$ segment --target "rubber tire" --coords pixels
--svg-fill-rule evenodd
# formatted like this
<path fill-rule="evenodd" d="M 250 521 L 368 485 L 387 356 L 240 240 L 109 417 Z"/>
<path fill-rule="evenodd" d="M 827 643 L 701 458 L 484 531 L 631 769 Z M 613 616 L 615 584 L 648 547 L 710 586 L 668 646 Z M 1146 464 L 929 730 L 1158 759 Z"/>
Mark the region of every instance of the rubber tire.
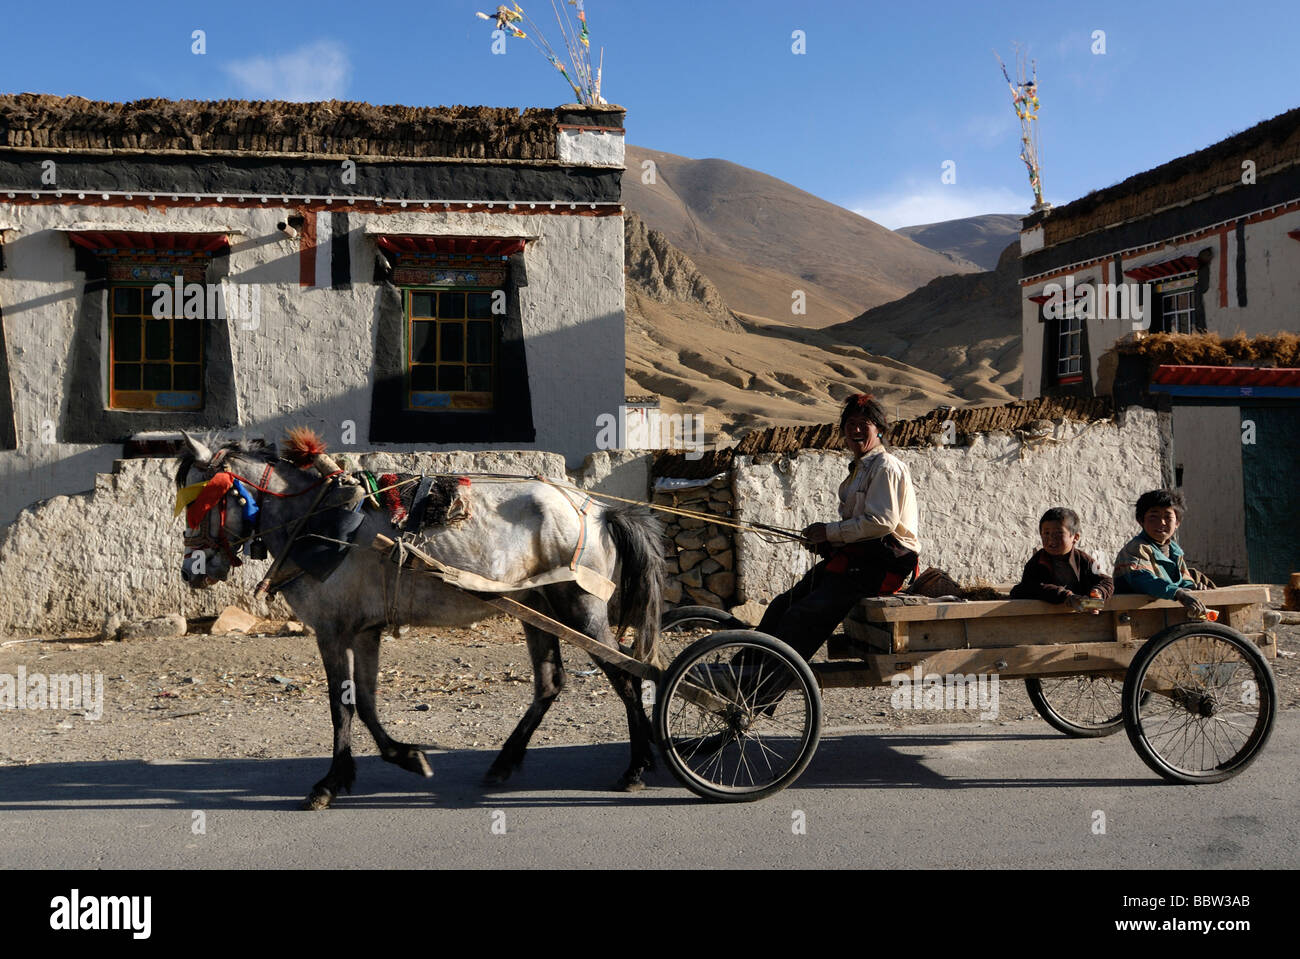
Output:
<path fill-rule="evenodd" d="M 1026 690 L 1030 699 L 1038 713 L 1047 723 L 1060 732 L 1072 738 L 1099 738 L 1112 735 L 1124 728 L 1124 720 L 1122 704 L 1122 693 L 1120 712 L 1104 724 L 1093 726 L 1083 726 L 1074 723 L 1057 713 L 1043 692 L 1039 677 L 1030 677 L 1025 679 Z"/>
<path fill-rule="evenodd" d="M 798 777 L 810 763 L 820 741 L 822 725 L 822 704 L 819 686 L 810 666 L 796 650 L 777 638 L 749 629 L 739 629 L 716 633 L 694 643 L 675 659 L 663 676 L 654 710 L 655 735 L 666 764 L 681 784 L 702 798 L 716 802 L 749 802 L 761 799 L 781 791 Z M 773 783 L 753 788 L 719 787 L 687 768 L 670 744 L 668 705 L 674 699 L 673 694 L 687 671 L 699 661 L 721 647 L 745 642 L 780 657 L 792 668 L 807 691 L 809 707 L 801 749 L 789 767 Z"/>
<path fill-rule="evenodd" d="M 708 622 L 715 623 L 718 629 L 751 629 L 750 625 L 743 622 L 724 610 L 709 606 L 694 605 L 673 608 L 664 613 L 660 622 L 660 633 L 666 632 L 685 621 L 699 620 L 701 623 Z"/>
<path fill-rule="evenodd" d="M 1275 679 L 1266 659 L 1252 641 L 1229 627 L 1207 622 L 1189 622 L 1169 627 L 1150 639 L 1135 656 L 1126 675 L 1122 700 L 1125 730 L 1134 749 L 1149 767 L 1170 782 L 1193 785 L 1220 782 L 1233 777 L 1246 768 L 1261 752 L 1270 735 L 1276 719 L 1278 693 Z M 1254 733 L 1241 752 L 1226 767 L 1204 775 L 1189 774 L 1167 763 L 1141 732 L 1139 717 L 1139 693 L 1147 669 L 1159 653 L 1180 640 L 1196 635 L 1213 636 L 1227 641 L 1244 653 L 1244 657 L 1253 665 L 1259 695 L 1268 697 L 1263 705 L 1264 721 L 1262 730 Z"/>
<path fill-rule="evenodd" d="M 665 662 L 670 657 L 675 658 L 688 647 L 685 639 L 678 640 L 675 634 L 690 628 L 733 629 L 751 629 L 750 625 L 743 622 L 722 609 L 700 605 L 690 605 L 673 608 L 664 613 L 661 618 L 658 638 L 659 662 Z M 649 704 L 644 708 L 653 722 L 653 704 Z M 653 695 L 656 702 L 659 695 L 656 688 Z M 643 698 L 650 694 L 643 691 Z"/>

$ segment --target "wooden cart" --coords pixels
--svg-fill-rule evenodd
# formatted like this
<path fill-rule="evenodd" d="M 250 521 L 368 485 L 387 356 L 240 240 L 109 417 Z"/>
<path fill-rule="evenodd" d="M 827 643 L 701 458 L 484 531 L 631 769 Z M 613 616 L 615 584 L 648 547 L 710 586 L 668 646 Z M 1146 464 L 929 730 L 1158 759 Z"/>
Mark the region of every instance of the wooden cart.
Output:
<path fill-rule="evenodd" d="M 982 683 L 1024 678 L 1035 706 L 1051 725 L 1070 736 L 1105 736 L 1124 728 L 1135 750 L 1152 769 L 1173 783 L 1221 782 L 1241 771 L 1259 754 L 1271 731 L 1277 707 L 1276 685 L 1266 659 L 1276 657 L 1276 613 L 1269 612 L 1267 587 L 1247 585 L 1198 592 L 1200 600 L 1219 613 L 1219 622 L 1189 621 L 1181 604 L 1131 595 L 1114 596 L 1097 615 L 1037 601 L 942 602 L 912 596 L 863 599 L 828 646 L 828 661 L 809 664 L 784 642 L 739 625 L 724 612 L 696 607 L 665 619 L 666 628 L 724 626 L 681 652 L 659 680 L 654 722 L 667 761 L 681 782 L 701 796 L 720 801 L 748 801 L 772 794 L 794 781 L 810 761 L 821 736 L 821 688 L 912 685 L 972 690 Z"/>

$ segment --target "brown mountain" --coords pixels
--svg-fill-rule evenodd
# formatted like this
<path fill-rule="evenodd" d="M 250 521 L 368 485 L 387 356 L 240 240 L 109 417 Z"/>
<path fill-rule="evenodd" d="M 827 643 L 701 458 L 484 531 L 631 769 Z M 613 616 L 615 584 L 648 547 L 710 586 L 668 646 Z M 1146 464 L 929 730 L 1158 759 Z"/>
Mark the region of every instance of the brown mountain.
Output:
<path fill-rule="evenodd" d="M 1022 216 L 1014 214 L 988 214 L 978 216 L 901 228 L 895 231 L 932 250 L 968 260 L 976 264 L 983 270 L 995 270 L 1001 254 L 1008 242 L 1017 238 L 1021 229 Z"/>
<path fill-rule="evenodd" d="M 978 267 L 963 259 L 930 250 L 867 219 L 763 173 L 719 159 L 698 160 L 629 145 L 623 182 L 624 203 L 690 258 L 710 278 L 730 307 L 740 313 L 784 325 L 815 329 L 846 321 L 867 308 L 898 299 L 939 275 L 978 272 Z M 793 295 L 798 289 L 806 293 L 806 314 L 792 313 Z"/>
<path fill-rule="evenodd" d="M 836 340 L 826 332 L 735 315 L 711 281 L 659 231 L 651 229 L 630 209 L 625 218 L 627 393 L 659 395 L 665 413 L 702 413 L 710 441 L 733 439 L 752 429 L 835 421 L 844 398 L 852 392 L 869 391 L 880 397 L 891 415 L 906 417 L 926 412 L 937 405 L 963 406 L 969 398 L 956 392 L 937 375 Z"/>
<path fill-rule="evenodd" d="M 826 335 L 873 352 L 883 353 L 937 375 L 969 403 L 1002 403 L 1018 397 L 1022 371 L 1019 239 L 1004 248 L 995 270 L 973 275 L 940 277 L 899 300 L 868 310 L 854 319 L 822 331 Z"/>

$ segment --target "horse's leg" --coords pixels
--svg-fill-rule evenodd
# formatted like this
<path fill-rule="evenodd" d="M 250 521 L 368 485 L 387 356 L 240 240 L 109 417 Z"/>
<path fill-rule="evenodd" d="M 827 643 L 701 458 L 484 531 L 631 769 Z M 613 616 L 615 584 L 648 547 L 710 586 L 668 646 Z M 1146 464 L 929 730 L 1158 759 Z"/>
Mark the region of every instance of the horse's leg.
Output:
<path fill-rule="evenodd" d="M 651 724 L 645 713 L 641 698 L 641 680 L 617 667 L 593 658 L 625 705 L 628 720 L 631 755 L 629 766 L 613 787 L 623 791 L 636 791 L 644 788 L 643 773 L 654 767 L 653 736 Z M 551 598 L 559 613 L 556 618 L 613 649 L 617 649 L 617 643 L 608 622 L 608 606 L 595 596 L 573 585 L 562 592 L 552 593 Z"/>
<path fill-rule="evenodd" d="M 529 740 L 564 684 L 564 675 L 558 638 L 528 624 L 524 624 L 525 636 L 533 667 L 534 685 L 534 699 L 485 775 L 484 783 L 495 784 L 503 783 L 522 762 Z"/>
<path fill-rule="evenodd" d="M 358 714 L 372 735 L 383 759 L 410 771 L 429 778 L 434 773 L 419 746 L 396 741 L 389 736 L 380 721 L 377 709 L 377 682 L 381 627 L 373 627 L 357 633 L 355 644 L 356 653 L 354 669 L 357 697 L 356 702 Z"/>
<path fill-rule="evenodd" d="M 356 769 L 351 750 L 351 723 L 355 708 L 355 683 L 353 673 L 354 656 L 351 639 L 346 639 L 335 629 L 318 629 L 317 641 L 326 672 L 334 734 L 332 763 L 325 777 L 314 785 L 304 804 L 305 809 L 318 810 L 327 808 L 342 789 L 350 791 L 355 778 Z"/>
<path fill-rule="evenodd" d="M 597 660 L 597 664 L 606 675 L 625 706 L 627 712 L 631 749 L 630 766 L 614 785 L 615 789 L 631 792 L 643 789 L 645 785 L 642 777 L 645 772 L 654 768 L 653 734 L 650 722 L 646 715 L 641 696 L 641 680 L 617 667 Z M 611 633 L 608 645 L 617 648 Z"/>

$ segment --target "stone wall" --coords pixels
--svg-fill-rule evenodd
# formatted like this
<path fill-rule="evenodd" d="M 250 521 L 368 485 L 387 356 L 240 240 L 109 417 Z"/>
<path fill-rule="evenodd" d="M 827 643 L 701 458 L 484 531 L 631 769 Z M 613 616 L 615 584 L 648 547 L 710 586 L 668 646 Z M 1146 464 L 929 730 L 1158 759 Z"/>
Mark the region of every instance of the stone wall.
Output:
<path fill-rule="evenodd" d="M 733 531 L 728 527 L 698 517 L 664 514 L 668 578 L 664 590 L 665 603 L 675 605 L 704 605 L 723 608 L 735 605 L 735 545 Z M 708 513 L 721 518 L 731 518 L 735 509 L 730 476 L 722 475 L 695 487 L 656 490 L 653 501 L 657 505 L 680 508 L 693 513 Z"/>
<path fill-rule="evenodd" d="M 181 581 L 183 521 L 174 517 L 176 459 L 134 459 L 117 461 L 111 473 L 97 475 L 92 491 L 55 497 L 26 508 L 0 536 L 0 634 L 31 632 L 94 633 L 115 617 L 129 622 L 176 612 L 189 618 L 217 615 L 227 605 L 239 605 L 261 616 L 289 617 L 288 607 L 278 597 L 267 602 L 252 593 L 270 561 L 247 561 L 226 583 L 201 591 L 192 590 Z M 406 472 L 493 472 L 567 478 L 562 455 L 535 451 L 496 451 L 404 454 L 380 453 L 348 457 L 350 468 Z M 584 487 L 601 490 L 603 477 L 593 476 Z"/>
<path fill-rule="evenodd" d="M 893 450 L 911 471 L 920 510 L 921 566 L 940 566 L 961 582 L 1009 583 L 1018 580 L 1025 562 L 1038 546 L 1037 520 L 1049 506 L 1068 506 L 1080 514 L 1082 525 L 1081 547 L 1107 566 L 1137 529 L 1132 510 L 1139 494 L 1162 485 L 1162 443 L 1167 446 L 1170 427 L 1168 415 L 1135 406 L 1112 420 L 1085 422 L 1058 420 L 1036 432 L 969 434 L 964 445 Z M 837 489 L 850 461 L 848 453 L 806 450 L 795 453 L 735 457 L 733 484 L 738 518 L 796 529 L 837 517 Z M 769 544 L 750 531 L 740 535 L 736 550 L 737 584 L 735 603 L 766 602 L 791 585 L 811 566 L 812 554 L 792 542 Z"/>

